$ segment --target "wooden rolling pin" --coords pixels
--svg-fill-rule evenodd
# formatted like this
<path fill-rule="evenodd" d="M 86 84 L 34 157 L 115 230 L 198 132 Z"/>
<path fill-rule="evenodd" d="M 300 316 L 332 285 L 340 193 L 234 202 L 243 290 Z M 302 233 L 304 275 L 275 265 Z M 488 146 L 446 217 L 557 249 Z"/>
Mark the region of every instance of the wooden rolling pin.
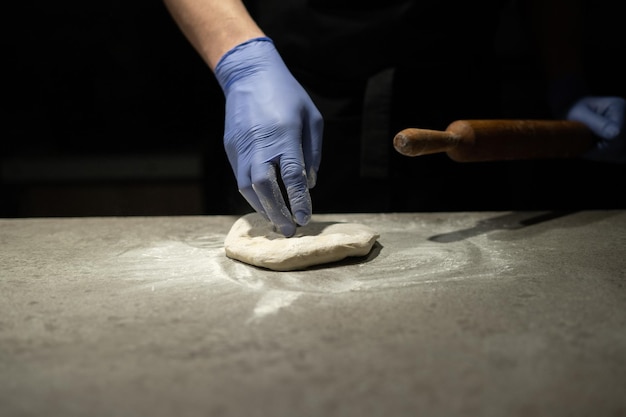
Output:
<path fill-rule="evenodd" d="M 394 138 L 393 143 L 396 150 L 407 157 L 446 152 L 451 159 L 458 162 L 474 162 L 523 159 L 558 158 L 570 158 L 579 156 L 591 147 L 595 139 L 591 131 L 583 123 L 561 120 L 520 120 L 497 119 L 493 120 L 459 120 L 452 123 L 443 131 L 410 128 L 402 130 Z"/>

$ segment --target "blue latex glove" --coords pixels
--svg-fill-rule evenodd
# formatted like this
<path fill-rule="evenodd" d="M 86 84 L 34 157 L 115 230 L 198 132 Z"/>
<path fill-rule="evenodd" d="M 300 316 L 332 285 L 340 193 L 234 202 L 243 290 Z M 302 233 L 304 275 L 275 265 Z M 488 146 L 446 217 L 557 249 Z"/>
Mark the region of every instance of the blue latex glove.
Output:
<path fill-rule="evenodd" d="M 237 180 L 239 190 L 251 206 L 274 224 L 278 231 L 288 237 L 295 235 L 296 225 L 304 225 L 309 222 L 312 212 L 312 206 L 309 189 L 314 187 L 321 159 L 323 124 L 322 116 L 306 92 L 289 71 L 269 38 L 255 38 L 238 45 L 223 56 L 215 68 L 216 77 L 224 92 L 226 99 L 226 112 L 224 142 L 227 155 Z M 281 179 L 287 194 L 289 206 L 284 200 L 279 183 Z"/>
<path fill-rule="evenodd" d="M 626 99 L 619 97 L 598 97 L 590 96 L 586 85 L 580 76 L 570 74 L 551 82 L 549 90 L 549 100 L 554 117 L 578 121 L 584 124 L 596 135 L 598 140 L 593 148 L 582 156 L 586 159 L 604 162 L 626 163 Z"/>
<path fill-rule="evenodd" d="M 567 119 L 581 122 L 588 126 L 593 133 L 599 138 L 593 149 L 582 156 L 586 159 L 604 162 L 626 163 L 626 130 L 625 123 L 626 101 L 620 97 L 594 97 L 588 96 L 577 100 L 569 110 L 567 114 Z"/>

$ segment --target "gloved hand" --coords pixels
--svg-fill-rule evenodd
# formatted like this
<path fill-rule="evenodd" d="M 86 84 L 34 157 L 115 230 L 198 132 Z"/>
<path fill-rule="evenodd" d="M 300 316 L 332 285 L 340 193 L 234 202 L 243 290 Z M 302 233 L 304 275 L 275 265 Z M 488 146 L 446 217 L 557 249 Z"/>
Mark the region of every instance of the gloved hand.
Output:
<path fill-rule="evenodd" d="M 315 185 L 321 158 L 323 126 L 322 116 L 306 92 L 289 71 L 269 38 L 255 38 L 236 46 L 222 57 L 215 68 L 215 75 L 226 97 L 226 112 L 224 142 L 227 155 L 236 177 L 239 190 L 253 208 L 274 224 L 278 231 L 288 237 L 295 235 L 296 225 L 304 225 L 309 222 L 312 212 L 312 206 L 309 189 Z M 283 197 L 279 183 L 281 179 L 288 198 L 289 207 Z"/>
<path fill-rule="evenodd" d="M 574 75 L 568 75 L 551 82 L 549 90 L 549 99 L 554 117 L 578 121 L 584 124 L 597 136 L 598 140 L 593 149 L 586 153 L 582 157 L 589 160 L 622 163 L 626 162 L 626 102 L 625 98 L 608 96 L 600 97 L 591 96 L 582 78 Z"/>
<path fill-rule="evenodd" d="M 626 128 L 625 123 L 626 101 L 620 97 L 594 97 L 588 96 L 577 100 L 567 113 L 567 119 L 581 122 L 588 126 L 599 139 L 591 150 L 584 154 L 582 158 L 603 162 L 611 162 L 622 163 L 626 162 Z"/>

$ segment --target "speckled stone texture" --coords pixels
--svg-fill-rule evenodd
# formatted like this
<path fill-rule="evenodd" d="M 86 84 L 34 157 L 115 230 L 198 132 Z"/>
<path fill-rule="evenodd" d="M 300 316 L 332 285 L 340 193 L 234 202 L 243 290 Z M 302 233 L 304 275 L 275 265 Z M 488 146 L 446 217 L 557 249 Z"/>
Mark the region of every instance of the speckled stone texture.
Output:
<path fill-rule="evenodd" d="M 234 261 L 224 255 L 223 241 L 236 216 L 0 219 L 0 416 L 247 416 L 343 416 L 613 416 L 626 415 L 626 211 L 584 211 L 580 212 L 494 212 L 318 215 L 319 221 L 348 221 L 371 225 L 381 234 L 369 257 L 296 272 L 272 272 Z"/>

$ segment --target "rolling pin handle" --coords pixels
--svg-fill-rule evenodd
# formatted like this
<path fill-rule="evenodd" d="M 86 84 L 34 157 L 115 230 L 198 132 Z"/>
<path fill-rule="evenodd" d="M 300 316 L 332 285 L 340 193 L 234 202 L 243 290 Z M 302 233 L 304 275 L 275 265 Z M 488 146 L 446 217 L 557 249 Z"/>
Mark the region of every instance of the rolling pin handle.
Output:
<path fill-rule="evenodd" d="M 457 146 L 461 139 L 457 134 L 449 131 L 440 131 L 425 129 L 408 128 L 399 132 L 393 139 L 394 148 L 400 153 L 407 156 L 417 156 L 445 152 Z"/>

